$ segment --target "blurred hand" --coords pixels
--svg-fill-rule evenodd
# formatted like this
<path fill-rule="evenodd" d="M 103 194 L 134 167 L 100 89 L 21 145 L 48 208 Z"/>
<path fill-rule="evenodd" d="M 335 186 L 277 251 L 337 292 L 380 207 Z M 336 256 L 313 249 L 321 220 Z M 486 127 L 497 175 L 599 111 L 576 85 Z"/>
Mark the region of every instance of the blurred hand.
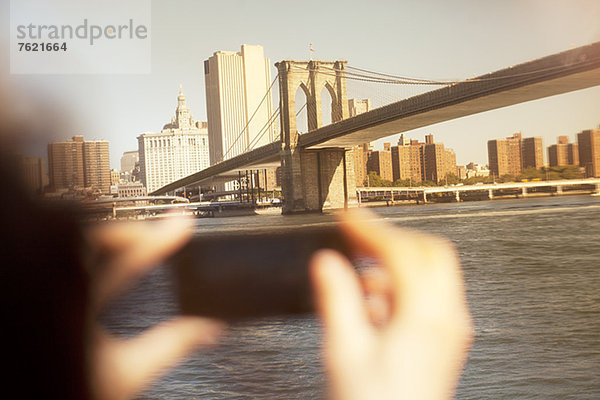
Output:
<path fill-rule="evenodd" d="M 149 385 L 160 373 L 200 346 L 214 344 L 223 327 L 220 322 L 200 317 L 182 316 L 163 323 L 132 339 L 120 340 L 108 335 L 97 322 L 96 318 L 102 306 L 114 295 L 124 290 L 137 278 L 155 266 L 186 243 L 191 234 L 191 223 L 189 219 L 171 217 L 159 222 L 112 223 L 89 230 L 86 237 L 90 250 L 88 254 L 88 263 L 92 277 L 92 321 L 92 342 L 89 351 L 91 389 L 96 400 L 120 400 L 129 399 Z"/>
<path fill-rule="evenodd" d="M 453 246 L 444 239 L 418 232 L 400 229 L 376 220 L 374 214 L 358 211 L 351 211 L 341 215 L 342 230 L 350 241 L 361 253 L 377 260 L 379 266 L 359 277 L 347 259 L 336 251 L 323 250 L 315 254 L 311 262 L 311 270 L 319 312 L 323 320 L 325 333 L 324 353 L 332 394 L 335 399 L 356 400 L 416 399 L 420 400 L 452 398 L 472 339 L 472 324 L 466 302 L 459 262 Z"/>

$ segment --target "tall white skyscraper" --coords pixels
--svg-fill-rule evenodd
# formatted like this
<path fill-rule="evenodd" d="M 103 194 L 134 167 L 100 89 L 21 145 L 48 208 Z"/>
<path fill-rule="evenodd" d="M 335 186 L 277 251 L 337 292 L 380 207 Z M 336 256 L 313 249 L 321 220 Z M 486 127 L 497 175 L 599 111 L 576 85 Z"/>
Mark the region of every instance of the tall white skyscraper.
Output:
<path fill-rule="evenodd" d="M 180 86 L 178 105 L 174 116 L 169 123 L 165 125 L 160 133 L 145 133 L 138 136 L 138 147 L 142 179 L 149 193 L 179 179 L 190 175 L 208 167 L 209 163 L 209 143 L 207 122 L 195 122 L 186 105 L 186 99 Z"/>
<path fill-rule="evenodd" d="M 272 142 L 278 138 L 277 120 L 269 127 L 269 119 L 273 113 L 272 91 L 267 92 L 271 84 L 270 60 L 265 58 L 262 46 L 252 45 L 241 45 L 241 52 L 225 51 L 217 52 L 204 63 L 206 89 L 208 128 L 210 143 L 210 159 L 211 165 Z"/>

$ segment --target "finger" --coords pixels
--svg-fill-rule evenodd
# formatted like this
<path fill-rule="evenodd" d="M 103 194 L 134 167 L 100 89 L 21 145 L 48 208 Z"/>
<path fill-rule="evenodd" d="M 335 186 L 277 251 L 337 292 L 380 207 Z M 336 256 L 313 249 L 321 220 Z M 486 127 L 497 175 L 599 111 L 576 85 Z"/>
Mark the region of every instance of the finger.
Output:
<path fill-rule="evenodd" d="M 390 319 L 391 315 L 390 298 L 380 295 L 371 295 L 366 298 L 366 305 L 370 319 L 373 325 L 379 328 L 386 326 Z"/>
<path fill-rule="evenodd" d="M 382 327 L 386 325 L 390 318 L 392 309 L 391 304 L 393 297 L 393 288 L 390 282 L 389 272 L 385 269 L 380 267 L 373 267 L 365 269 L 361 272 L 360 279 L 366 300 L 366 305 L 371 320 L 374 325 L 378 327 Z"/>
<path fill-rule="evenodd" d="M 360 276 L 362 285 L 364 290 L 367 294 L 390 294 L 393 288 L 390 281 L 390 276 L 388 271 L 384 268 L 378 266 L 376 267 L 367 268 L 362 271 Z"/>
<path fill-rule="evenodd" d="M 332 250 L 320 250 L 312 257 L 310 267 L 316 298 L 317 308 L 324 322 L 326 342 L 329 346 L 336 346 L 328 348 L 334 353 L 329 356 L 342 357 L 346 354 L 351 354 L 348 350 L 356 347 L 356 342 L 361 342 L 367 339 L 371 333 L 367 311 L 363 300 L 362 291 L 357 275 L 347 259 L 337 252 Z"/>
<path fill-rule="evenodd" d="M 132 281 L 183 246 L 189 239 L 192 233 L 192 220 L 188 218 L 173 217 L 156 222 L 135 223 L 115 225 L 109 229 L 103 230 L 101 235 L 96 234 L 100 241 L 104 243 L 113 242 L 107 237 L 112 236 L 122 239 L 127 245 L 122 247 L 117 251 L 108 255 L 104 269 L 99 272 L 94 301 L 99 306 L 105 303 L 108 298 L 124 288 Z"/>
<path fill-rule="evenodd" d="M 409 231 L 401 230 L 379 220 L 374 213 L 362 210 L 351 210 L 347 212 L 339 214 L 339 218 L 342 231 L 359 251 L 375 258 L 381 263 L 381 267 L 388 272 L 393 290 L 394 306 L 402 306 L 402 299 L 410 289 L 412 284 L 415 280 L 414 262 L 407 259 L 413 251 L 408 241 L 412 242 Z"/>
<path fill-rule="evenodd" d="M 376 256 L 381 262 L 388 258 L 395 259 L 396 252 L 395 248 L 401 244 L 397 242 L 394 237 L 397 233 L 397 228 L 382 221 L 378 215 L 370 211 L 362 209 L 350 209 L 346 211 L 338 213 L 337 217 L 340 223 L 341 230 L 351 242 L 356 253 L 368 256 Z"/>
<path fill-rule="evenodd" d="M 161 373 L 173 366 L 181 359 L 200 346 L 215 345 L 225 325 L 218 321 L 199 317 L 183 316 L 163 323 L 132 339 L 122 341 L 112 340 L 102 349 L 98 353 L 98 361 L 96 373 L 93 380 L 93 388 L 100 394 L 99 399 L 129 399 L 151 384 Z"/>
<path fill-rule="evenodd" d="M 342 230 L 354 244 L 361 247 L 364 252 L 379 259 L 385 269 L 389 272 L 393 289 L 393 313 L 397 315 L 406 315 L 406 307 L 410 307 L 416 302 L 431 294 L 435 287 L 428 282 L 428 278 L 435 277 L 437 282 L 448 278 L 452 280 L 442 285 L 446 293 L 446 285 L 460 285 L 460 277 L 457 258 L 452 246 L 446 241 L 437 237 L 419 232 L 401 229 L 377 220 L 373 213 L 355 210 L 340 215 Z M 433 293 L 435 299 L 442 299 L 439 293 Z"/>

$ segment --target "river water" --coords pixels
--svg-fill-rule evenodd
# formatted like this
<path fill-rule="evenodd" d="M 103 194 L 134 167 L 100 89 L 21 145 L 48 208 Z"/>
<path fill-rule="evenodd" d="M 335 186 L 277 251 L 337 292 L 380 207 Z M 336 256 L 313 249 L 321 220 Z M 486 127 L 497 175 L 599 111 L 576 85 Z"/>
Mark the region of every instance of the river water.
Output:
<path fill-rule="evenodd" d="M 380 216 L 394 224 L 419 229 L 447 237 L 458 247 L 465 278 L 468 300 L 475 324 L 475 340 L 456 395 L 460 399 L 600 399 L 600 197 L 584 196 L 538 198 L 392 207 L 374 209 Z M 140 397 L 148 399 L 325 399 L 325 381 L 320 360 L 320 325 L 315 317 L 291 319 L 271 318 L 232 327 L 218 347 L 200 351 L 188 358 Z M 103 317 L 108 329 L 118 335 L 131 336 L 177 313 L 168 267 L 153 272 L 125 297 L 116 301 Z M 197 232 L 231 231 L 327 223 L 332 217 L 325 215 L 310 215 L 287 217 L 272 215 L 197 220 Z"/>

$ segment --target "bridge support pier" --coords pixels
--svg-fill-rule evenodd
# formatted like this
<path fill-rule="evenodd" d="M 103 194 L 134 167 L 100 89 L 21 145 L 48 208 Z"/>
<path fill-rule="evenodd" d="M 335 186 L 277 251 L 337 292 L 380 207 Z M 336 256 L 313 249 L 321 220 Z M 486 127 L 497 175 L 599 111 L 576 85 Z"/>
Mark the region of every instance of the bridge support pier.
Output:
<path fill-rule="evenodd" d="M 325 209 L 333 209 L 359 206 L 355 196 L 356 192 L 353 158 L 347 149 L 334 149 L 304 150 L 296 148 L 284 152 L 282 159 L 282 172 L 283 176 L 282 187 L 284 202 L 282 210 L 283 214 L 287 214 L 311 212 L 321 212 Z"/>
<path fill-rule="evenodd" d="M 282 188 L 284 199 L 282 212 L 286 214 L 308 212 L 320 212 L 324 209 L 344 208 L 357 205 L 353 157 L 345 148 L 309 149 L 299 143 L 300 139 L 296 123 L 296 106 L 295 99 L 296 93 L 300 87 L 306 98 L 309 133 L 322 126 L 322 102 L 321 93 L 324 88 L 328 91 L 331 98 L 331 123 L 340 122 L 349 116 L 345 77 L 346 61 L 341 60 L 332 62 L 320 61 L 312 61 L 305 62 L 288 60 L 277 63 L 279 78 L 281 121 L 282 163 Z"/>
<path fill-rule="evenodd" d="M 460 202 L 461 200 L 460 195 L 460 191 L 457 190 L 455 193 L 455 196 L 456 202 Z"/>
<path fill-rule="evenodd" d="M 521 193 L 522 191 L 522 197 L 527 197 L 527 189 L 526 187 L 522 187 Z"/>
<path fill-rule="evenodd" d="M 556 194 L 558 195 L 562 195 L 563 193 L 563 187 L 560 185 L 558 185 L 556 189 Z"/>
<path fill-rule="evenodd" d="M 493 193 L 493 189 L 489 189 L 488 192 L 488 198 L 491 200 L 493 200 L 494 196 Z"/>

